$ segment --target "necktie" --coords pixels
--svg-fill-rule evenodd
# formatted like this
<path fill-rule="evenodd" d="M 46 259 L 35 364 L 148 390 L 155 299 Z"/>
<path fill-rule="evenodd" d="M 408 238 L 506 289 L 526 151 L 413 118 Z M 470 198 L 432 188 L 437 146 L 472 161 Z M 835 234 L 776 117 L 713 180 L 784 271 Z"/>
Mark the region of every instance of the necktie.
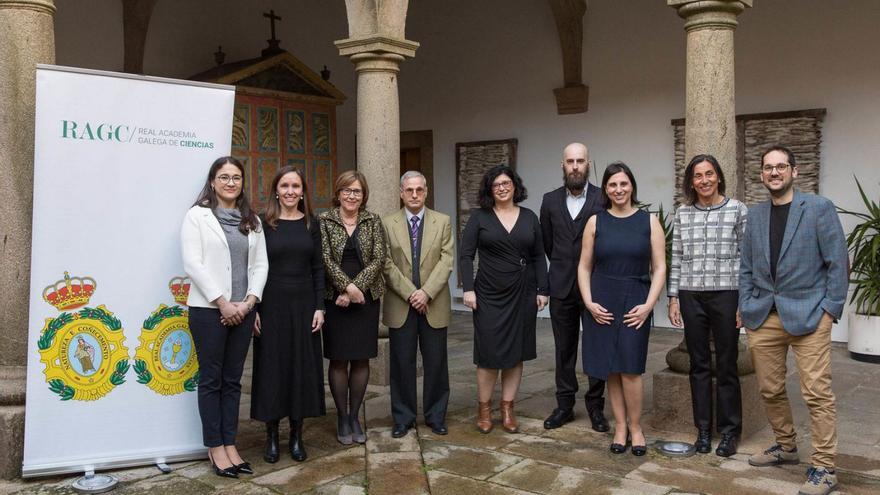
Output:
<path fill-rule="evenodd" d="M 410 227 L 411 241 L 412 265 L 413 263 L 412 274 L 412 280 L 416 287 L 420 287 L 419 258 L 420 252 L 418 244 L 419 240 L 419 217 L 413 216 L 410 221 L 411 225 Z"/>
<path fill-rule="evenodd" d="M 410 231 L 411 239 L 411 244 L 413 249 L 417 248 L 418 237 L 419 227 L 419 216 L 413 216 L 410 221 L 411 223 Z"/>

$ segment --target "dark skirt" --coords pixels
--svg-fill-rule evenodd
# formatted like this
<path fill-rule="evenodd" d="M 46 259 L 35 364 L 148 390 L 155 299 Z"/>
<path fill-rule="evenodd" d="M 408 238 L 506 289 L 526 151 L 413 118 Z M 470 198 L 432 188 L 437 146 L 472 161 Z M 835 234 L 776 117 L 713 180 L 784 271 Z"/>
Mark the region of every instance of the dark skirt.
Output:
<path fill-rule="evenodd" d="M 617 373 L 632 374 L 641 374 L 645 372 L 649 338 L 652 324 L 653 312 L 638 330 L 623 323 L 623 316 L 635 306 L 644 303 L 647 297 L 649 286 L 639 277 L 617 277 L 594 273 L 591 280 L 591 289 L 593 301 L 601 305 L 614 315 L 611 325 L 602 325 L 597 323 L 589 311 L 584 311 L 582 344 L 584 373 L 591 377 L 607 380 L 608 375 Z"/>
<path fill-rule="evenodd" d="M 344 308 L 335 305 L 335 300 L 325 302 L 326 306 L 325 324 L 323 329 L 324 357 L 335 360 L 358 360 L 375 358 L 378 353 L 378 329 L 380 309 L 379 299 L 373 300 L 365 293 L 366 302 L 362 304 L 352 304 Z"/>
<path fill-rule="evenodd" d="M 259 311 L 262 325 L 261 336 L 254 339 L 254 345 L 251 418 L 262 421 L 272 421 L 287 417 L 294 419 L 321 416 L 326 414 L 321 336 L 311 330 L 315 307 L 315 296 L 312 281 L 308 280 L 301 283 L 286 284 L 271 280 L 266 285 Z"/>
<path fill-rule="evenodd" d="M 525 361 L 536 359 L 536 342 L 537 290 L 531 265 L 524 265 L 521 271 L 509 274 L 504 279 L 487 277 L 484 272 L 479 272 L 474 283 L 478 308 L 473 312 L 474 332 L 474 364 L 481 368 L 490 369 L 510 369 Z"/>

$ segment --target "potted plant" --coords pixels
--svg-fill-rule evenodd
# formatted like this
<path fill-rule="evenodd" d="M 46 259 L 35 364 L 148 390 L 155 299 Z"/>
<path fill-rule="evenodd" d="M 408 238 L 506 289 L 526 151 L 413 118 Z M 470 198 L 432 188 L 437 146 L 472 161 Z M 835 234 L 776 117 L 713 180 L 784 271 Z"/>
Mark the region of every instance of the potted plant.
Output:
<path fill-rule="evenodd" d="M 857 218 L 860 222 L 847 237 L 847 245 L 852 256 L 850 272 L 850 282 L 854 289 L 850 301 L 854 308 L 854 313 L 848 316 L 848 348 L 853 359 L 860 361 L 880 363 L 880 234 L 880 204 L 868 198 L 856 177 L 856 182 L 867 213 L 855 212 L 839 208 L 838 212 Z"/>

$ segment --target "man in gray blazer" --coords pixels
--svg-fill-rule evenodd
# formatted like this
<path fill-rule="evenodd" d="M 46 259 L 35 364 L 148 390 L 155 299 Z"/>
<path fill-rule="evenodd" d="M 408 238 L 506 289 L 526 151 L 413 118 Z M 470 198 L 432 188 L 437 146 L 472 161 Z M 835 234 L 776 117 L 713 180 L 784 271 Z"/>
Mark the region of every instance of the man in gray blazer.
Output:
<path fill-rule="evenodd" d="M 742 245 L 739 300 L 742 321 L 747 330 L 748 340 L 762 398 L 777 444 L 749 459 L 750 465 L 761 466 L 799 463 L 796 435 L 785 386 L 787 349 L 792 349 L 800 378 L 802 394 L 810 412 L 813 453 L 806 481 L 799 494 L 828 494 L 836 487 L 835 462 L 837 442 L 835 397 L 831 388 L 831 325 L 842 315 L 848 287 L 848 252 L 842 227 L 832 201 L 820 196 L 802 193 L 792 188 L 798 172 L 793 152 L 782 146 L 773 146 L 762 155 L 762 180 L 772 199 L 751 208 Z"/>

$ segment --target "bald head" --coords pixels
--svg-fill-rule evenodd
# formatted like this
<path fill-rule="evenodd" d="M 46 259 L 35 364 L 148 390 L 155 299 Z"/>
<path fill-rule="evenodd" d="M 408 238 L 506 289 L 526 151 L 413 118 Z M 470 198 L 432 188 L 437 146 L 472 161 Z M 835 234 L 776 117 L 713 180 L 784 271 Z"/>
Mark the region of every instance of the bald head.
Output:
<path fill-rule="evenodd" d="M 564 147 L 562 163 L 564 186 L 576 195 L 586 187 L 587 175 L 589 171 L 588 150 L 584 144 L 578 143 L 572 143 Z"/>
<path fill-rule="evenodd" d="M 570 143 L 564 148 L 563 153 L 563 160 L 569 156 L 581 156 L 586 157 L 588 153 L 586 145 L 579 143 Z"/>

